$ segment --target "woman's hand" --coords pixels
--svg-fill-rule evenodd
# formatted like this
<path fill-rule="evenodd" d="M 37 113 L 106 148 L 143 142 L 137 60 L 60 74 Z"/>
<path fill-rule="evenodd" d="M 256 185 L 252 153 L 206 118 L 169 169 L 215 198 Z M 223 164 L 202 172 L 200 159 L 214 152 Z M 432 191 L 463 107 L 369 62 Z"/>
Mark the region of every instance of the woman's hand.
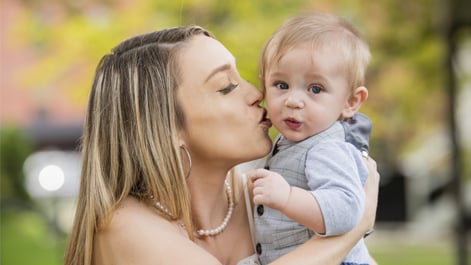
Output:
<path fill-rule="evenodd" d="M 369 174 L 367 180 L 365 184 L 365 194 L 366 198 L 365 211 L 362 219 L 359 225 L 365 228 L 365 233 L 370 230 L 373 229 L 375 221 L 378 198 L 379 185 L 380 175 L 377 169 L 376 161 L 367 155 L 364 159 L 368 169 Z"/>

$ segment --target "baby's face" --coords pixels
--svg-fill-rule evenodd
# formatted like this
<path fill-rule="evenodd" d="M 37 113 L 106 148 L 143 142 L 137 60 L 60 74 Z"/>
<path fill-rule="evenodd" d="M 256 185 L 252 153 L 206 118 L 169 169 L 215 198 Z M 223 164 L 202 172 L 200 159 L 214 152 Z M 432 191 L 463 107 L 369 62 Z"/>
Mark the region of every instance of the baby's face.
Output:
<path fill-rule="evenodd" d="M 329 47 L 325 47 L 313 49 L 310 45 L 303 44 L 287 51 L 278 62 L 268 65 L 265 77 L 265 88 L 268 114 L 273 124 L 288 140 L 296 142 L 303 140 L 326 129 L 339 119 L 347 103 L 351 93 L 345 65 L 345 61 L 340 53 Z"/>

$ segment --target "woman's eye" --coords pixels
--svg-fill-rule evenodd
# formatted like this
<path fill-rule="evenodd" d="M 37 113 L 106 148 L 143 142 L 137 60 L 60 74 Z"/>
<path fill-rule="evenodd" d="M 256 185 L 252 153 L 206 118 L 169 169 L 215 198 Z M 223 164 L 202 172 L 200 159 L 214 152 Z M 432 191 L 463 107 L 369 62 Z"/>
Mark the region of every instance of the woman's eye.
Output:
<path fill-rule="evenodd" d="M 284 82 L 277 82 L 279 83 L 275 83 L 275 86 L 280 89 L 285 90 L 289 88 L 288 84 Z"/>
<path fill-rule="evenodd" d="M 235 84 L 231 83 L 226 87 L 218 90 L 218 92 L 223 93 L 221 94 L 225 95 L 229 93 L 240 84 Z"/>
<path fill-rule="evenodd" d="M 319 94 L 322 90 L 322 87 L 318 85 L 313 85 L 308 89 L 315 94 Z"/>

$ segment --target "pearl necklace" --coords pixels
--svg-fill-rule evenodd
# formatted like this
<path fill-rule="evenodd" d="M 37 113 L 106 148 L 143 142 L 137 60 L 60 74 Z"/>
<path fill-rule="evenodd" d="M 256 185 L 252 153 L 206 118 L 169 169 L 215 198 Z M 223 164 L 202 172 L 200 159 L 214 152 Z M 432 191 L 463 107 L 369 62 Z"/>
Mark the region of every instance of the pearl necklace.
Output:
<path fill-rule="evenodd" d="M 226 195 L 227 193 L 228 203 L 228 210 L 224 219 L 222 223 L 217 227 L 213 229 L 206 230 L 204 229 L 200 229 L 195 231 L 196 234 L 201 237 L 206 236 L 213 236 L 217 235 L 223 231 L 226 227 L 232 215 L 234 208 L 234 204 L 233 200 L 231 187 L 227 181 L 225 181 Z M 164 213 L 169 216 L 172 217 L 172 216 L 169 210 L 158 201 L 158 202 L 155 203 L 155 206 Z M 184 224 L 180 224 L 183 226 L 184 228 Z"/>

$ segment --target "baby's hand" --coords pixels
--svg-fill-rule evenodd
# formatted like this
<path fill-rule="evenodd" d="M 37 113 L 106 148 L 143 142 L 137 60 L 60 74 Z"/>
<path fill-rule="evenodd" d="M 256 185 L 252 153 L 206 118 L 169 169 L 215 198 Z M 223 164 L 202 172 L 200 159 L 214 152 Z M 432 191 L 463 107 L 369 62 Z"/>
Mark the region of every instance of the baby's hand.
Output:
<path fill-rule="evenodd" d="M 279 174 L 268 170 L 262 169 L 255 169 L 247 172 L 247 176 L 249 177 L 253 184 L 253 198 L 254 204 L 262 204 L 266 205 L 271 208 L 281 211 L 286 207 L 288 203 L 291 190 L 290 186 L 284 178 Z"/>

